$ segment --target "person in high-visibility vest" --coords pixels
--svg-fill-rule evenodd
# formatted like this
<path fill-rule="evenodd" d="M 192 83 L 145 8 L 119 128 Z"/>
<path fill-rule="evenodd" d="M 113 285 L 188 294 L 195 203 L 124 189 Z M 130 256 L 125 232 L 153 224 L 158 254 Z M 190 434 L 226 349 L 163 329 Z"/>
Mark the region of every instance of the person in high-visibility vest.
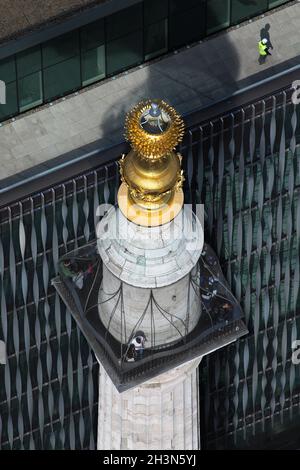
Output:
<path fill-rule="evenodd" d="M 260 61 L 261 63 L 265 61 L 267 55 L 271 55 L 268 48 L 268 40 L 266 39 L 262 39 L 258 44 L 258 48 L 260 56 Z"/>

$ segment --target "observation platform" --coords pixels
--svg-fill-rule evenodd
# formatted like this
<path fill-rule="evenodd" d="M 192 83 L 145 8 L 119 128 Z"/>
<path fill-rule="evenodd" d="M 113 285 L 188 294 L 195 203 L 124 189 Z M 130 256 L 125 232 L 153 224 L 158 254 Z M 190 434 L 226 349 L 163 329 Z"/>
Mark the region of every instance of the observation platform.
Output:
<path fill-rule="evenodd" d="M 155 340 L 155 323 L 147 341 L 147 346 L 144 350 L 142 357 L 129 363 L 127 357 L 130 341 L 126 345 L 118 342 L 100 320 L 98 293 L 101 285 L 103 265 L 101 258 L 98 254 L 95 241 L 63 256 L 59 261 L 60 275 L 53 279 L 52 283 L 71 313 L 95 354 L 98 361 L 102 363 L 118 391 L 122 392 L 177 366 L 198 357 L 201 357 L 234 341 L 249 332 L 243 323 L 243 313 L 239 304 L 231 292 L 221 270 L 219 262 L 214 252 L 209 245 L 205 244 L 197 266 L 197 274 L 190 277 L 190 288 L 195 290 L 200 299 L 201 313 L 197 325 L 190 333 L 171 343 L 156 345 Z M 156 289 L 151 289 L 149 301 L 149 309 L 154 308 Z M 130 312 L 126 310 L 126 299 L 123 299 L 124 305 L 123 313 L 124 317 L 124 325 Z M 115 294 L 117 301 L 122 301 L 122 282 L 119 289 Z M 140 333 L 137 329 L 131 332 L 130 338 L 133 338 Z M 188 310 L 186 316 L 186 322 L 190 321 Z M 69 265 L 67 270 L 64 263 L 67 259 Z M 167 311 L 161 313 L 167 316 Z"/>

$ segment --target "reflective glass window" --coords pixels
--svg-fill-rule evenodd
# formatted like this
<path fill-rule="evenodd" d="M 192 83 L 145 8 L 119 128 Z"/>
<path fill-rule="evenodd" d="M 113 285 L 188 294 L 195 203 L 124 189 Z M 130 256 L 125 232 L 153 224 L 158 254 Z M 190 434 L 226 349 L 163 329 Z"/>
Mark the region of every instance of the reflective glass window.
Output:
<path fill-rule="evenodd" d="M 217 31 L 230 25 L 230 0 L 207 0 L 207 34 L 213 33 Z"/>
<path fill-rule="evenodd" d="M 48 67 L 68 59 L 75 56 L 79 54 L 79 32 L 80 31 L 76 30 L 49 41 L 43 45 L 42 49 L 43 53 L 43 67 Z"/>
<path fill-rule="evenodd" d="M 16 67 L 15 56 L 0 61 L 0 80 L 4 81 L 6 86 L 6 104 L 0 104 L 0 120 L 7 119 L 18 113 L 17 89 L 16 80 Z"/>
<path fill-rule="evenodd" d="M 44 69 L 44 86 L 45 100 L 49 100 L 53 98 L 61 96 L 66 93 L 77 89 L 81 86 L 80 67 L 80 62 L 79 55 L 68 60 L 66 60 L 50 67 Z"/>
<path fill-rule="evenodd" d="M 41 61 L 41 47 L 37 46 L 20 53 L 16 57 L 18 84 L 19 106 L 21 112 L 24 111 L 43 103 Z"/>
<path fill-rule="evenodd" d="M 205 24 L 206 6 L 206 2 L 198 0 L 195 5 L 187 10 L 183 10 L 183 6 L 179 12 L 169 17 L 169 30 L 170 48 L 178 47 L 200 39 L 205 35 Z M 181 2 L 185 5 L 189 5 L 196 2 Z"/>
<path fill-rule="evenodd" d="M 269 0 L 269 8 L 273 8 L 288 2 L 290 0 Z"/>
<path fill-rule="evenodd" d="M 82 51 L 82 62 L 81 60 L 82 68 L 82 84 L 87 85 L 91 83 L 101 79 L 105 77 L 106 73 L 105 66 L 105 46 L 103 45 L 87 51 Z"/>
<path fill-rule="evenodd" d="M 20 112 L 25 111 L 31 108 L 39 105 L 43 103 L 42 82 L 42 72 L 40 71 L 22 78 L 18 79 L 18 86 L 19 102 Z"/>
<path fill-rule="evenodd" d="M 149 25 L 145 30 L 144 36 L 145 46 L 144 44 L 145 52 L 145 60 L 148 60 L 156 56 L 166 52 L 168 48 L 168 23 L 167 18 L 159 22 Z"/>
<path fill-rule="evenodd" d="M 168 15 L 168 0 L 145 0 L 144 3 L 144 25 L 147 25 L 159 22 L 162 19 L 166 18 Z"/>
<path fill-rule="evenodd" d="M 81 30 L 81 56 L 82 78 L 82 84 L 87 85 L 105 77 L 106 73 L 105 62 L 105 39 L 104 20 L 100 20 L 84 27 Z"/>
<path fill-rule="evenodd" d="M 144 5 L 144 45 L 145 61 L 164 53 L 168 50 L 168 0 L 145 0 Z"/>
<path fill-rule="evenodd" d="M 268 0 L 232 0 L 232 23 L 237 23 L 247 18 L 257 15 L 262 12 L 268 9 Z"/>
<path fill-rule="evenodd" d="M 187 10 L 188 9 L 198 6 L 201 1 L 202 0 L 170 0 L 170 12 L 171 16 L 172 14 Z"/>
<path fill-rule="evenodd" d="M 117 72 L 128 67 L 135 65 L 143 61 L 143 49 L 142 45 L 143 35 L 142 31 L 137 31 L 107 44 L 107 73 L 112 74 Z"/>
<path fill-rule="evenodd" d="M 16 80 L 16 73 L 15 58 L 14 56 L 0 61 L 0 80 L 2 80 L 8 83 Z"/>
<path fill-rule="evenodd" d="M 55 98 L 79 88 L 81 86 L 79 44 L 79 29 L 54 39 L 44 44 L 42 48 L 44 71 L 43 69 L 45 101 Z"/>
<path fill-rule="evenodd" d="M 89 50 L 97 48 L 99 46 L 104 44 L 105 40 L 104 19 L 94 22 L 88 25 L 84 26 L 81 30 L 81 46 L 82 50 Z"/>
<path fill-rule="evenodd" d="M 26 76 L 33 73 L 41 70 L 41 46 L 36 46 L 38 47 L 31 48 L 20 53 L 16 57 L 18 78 Z"/>
<path fill-rule="evenodd" d="M 1 104 L 0 107 L 0 120 L 8 119 L 9 118 L 18 113 L 17 91 L 17 87 L 16 82 L 12 82 L 10 83 L 6 83 L 6 104 Z"/>
<path fill-rule="evenodd" d="M 143 19 L 142 14 L 142 3 L 139 4 L 116 13 L 106 18 L 106 40 L 109 42 L 126 35 L 131 32 L 142 28 Z"/>

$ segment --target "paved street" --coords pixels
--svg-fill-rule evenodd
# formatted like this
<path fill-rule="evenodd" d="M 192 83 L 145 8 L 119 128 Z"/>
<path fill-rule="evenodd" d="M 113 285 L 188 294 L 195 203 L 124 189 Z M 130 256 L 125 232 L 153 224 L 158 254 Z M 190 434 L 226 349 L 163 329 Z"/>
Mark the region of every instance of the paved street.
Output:
<path fill-rule="evenodd" d="M 103 83 L 39 110 L 17 118 L 14 122 L 3 125 L 0 129 L 1 169 L 0 180 L 39 164 L 49 167 L 49 160 L 62 154 L 97 141 L 100 150 L 123 140 L 124 114 L 140 99 L 149 97 L 166 99 L 182 114 L 224 98 L 239 89 L 298 63 L 300 55 L 300 3 L 253 21 L 230 32 L 226 32 L 178 53 Z M 270 35 L 274 48 L 273 54 L 263 66 L 258 63 L 257 43 L 260 38 L 260 31 L 267 23 L 271 23 Z"/>

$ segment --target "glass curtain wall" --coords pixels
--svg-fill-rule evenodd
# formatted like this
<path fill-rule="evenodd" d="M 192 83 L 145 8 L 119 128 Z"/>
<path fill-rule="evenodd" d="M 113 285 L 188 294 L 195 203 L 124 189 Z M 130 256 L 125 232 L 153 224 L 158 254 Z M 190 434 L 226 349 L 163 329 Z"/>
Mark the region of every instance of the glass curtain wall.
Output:
<path fill-rule="evenodd" d="M 105 41 L 105 29 L 104 20 L 99 21 L 88 25 L 82 28 L 80 33 L 81 45 L 81 58 L 82 80 L 82 85 L 84 86 L 106 77 Z"/>
<path fill-rule="evenodd" d="M 230 0 L 208 0 L 207 5 L 207 34 L 215 33 L 216 32 L 227 27 L 229 27 L 230 23 L 230 8 L 231 4 Z"/>
<path fill-rule="evenodd" d="M 16 64 L 15 57 L 10 57 L 0 62 L 0 79 L 4 81 L 6 85 L 6 105 L 0 105 L 0 120 L 3 120 L 8 117 L 15 115 L 19 112 L 18 97 L 17 89 L 16 72 Z"/>
<path fill-rule="evenodd" d="M 42 68 L 42 58 L 41 49 L 38 45 L 37 47 L 25 51 L 19 54 L 16 61 L 18 81 L 18 93 L 20 112 L 24 111 L 40 104 L 43 102 Z"/>
<path fill-rule="evenodd" d="M 118 180 L 118 165 L 113 162 L 108 166 L 32 196 L 0 210 L 0 339 L 6 343 L 7 363 L 0 366 L 0 450 L 37 449 L 96 449 L 97 443 L 98 411 L 98 364 L 94 355 L 69 312 L 59 297 L 51 283 L 51 279 L 56 276 L 59 257 L 95 239 L 95 228 L 98 221 L 95 215 L 98 204 L 115 202 Z M 55 52 L 52 57 L 57 58 Z"/>
<path fill-rule="evenodd" d="M 136 6 L 119 12 L 111 16 L 106 19 L 106 44 L 107 66 L 107 71 L 108 75 L 111 75 L 142 62 L 143 60 L 143 32 L 142 27 L 143 23 L 143 19 L 142 15 L 143 11 L 142 4 L 137 4 Z"/>
<path fill-rule="evenodd" d="M 79 31 L 77 30 L 65 35 L 64 36 L 62 41 L 61 38 L 56 38 L 42 45 L 43 70 L 44 84 L 44 99 L 47 101 L 53 97 L 62 95 L 81 86 L 80 60 L 79 37 Z"/>
<path fill-rule="evenodd" d="M 164 53 L 168 51 L 168 0 L 153 0 L 150 2 L 149 0 L 144 3 L 144 45 L 145 61 Z"/>
<path fill-rule="evenodd" d="M 268 9 L 268 0 L 232 0 L 232 10 L 231 21 L 233 25 L 248 18 L 259 14 Z"/>
<path fill-rule="evenodd" d="M 121 72 L 167 52 L 202 39 L 209 35 L 288 2 L 287 0 L 144 0 L 138 4 L 75 30 L 0 61 L 0 79 L 5 81 L 7 88 L 7 104 L 0 106 L 0 121 L 4 121 L 20 113 L 75 91 L 83 87 Z"/>
<path fill-rule="evenodd" d="M 170 0 L 169 28 L 169 45 L 170 49 L 178 47 L 183 44 L 187 44 L 205 37 L 205 23 L 206 1 L 202 0 L 186 0 L 183 2 L 180 0 Z"/>
<path fill-rule="evenodd" d="M 218 254 L 228 281 L 243 309 L 249 334 L 227 347 L 204 358 L 200 367 L 200 394 L 202 405 L 201 431 L 203 448 L 214 449 L 276 448 L 280 445 L 284 446 L 281 433 L 292 432 L 293 427 L 299 425 L 300 367 L 292 362 L 293 341 L 300 337 L 300 161 L 300 108 L 291 103 L 291 92 L 287 91 L 261 100 L 254 104 L 190 130 L 190 137 L 183 146 L 183 154 L 193 155 L 193 162 L 186 162 L 186 169 L 193 168 L 193 176 L 185 180 L 185 191 L 193 201 L 204 203 L 206 214 L 206 236 Z M 271 441 L 278 435 L 277 442 Z"/>

